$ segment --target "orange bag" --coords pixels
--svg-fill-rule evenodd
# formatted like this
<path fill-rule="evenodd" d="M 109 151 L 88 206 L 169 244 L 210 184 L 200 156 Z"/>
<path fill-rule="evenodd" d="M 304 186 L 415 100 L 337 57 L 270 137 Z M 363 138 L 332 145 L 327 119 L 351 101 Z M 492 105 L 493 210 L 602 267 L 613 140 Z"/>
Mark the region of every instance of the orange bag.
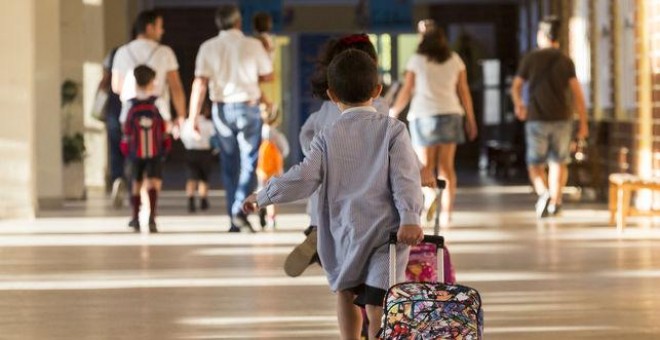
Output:
<path fill-rule="evenodd" d="M 276 145 L 276 144 L 268 140 L 263 140 L 259 148 L 259 152 L 257 168 L 257 175 L 265 181 L 274 176 L 279 175 L 283 172 L 283 158 L 280 151 Z"/>

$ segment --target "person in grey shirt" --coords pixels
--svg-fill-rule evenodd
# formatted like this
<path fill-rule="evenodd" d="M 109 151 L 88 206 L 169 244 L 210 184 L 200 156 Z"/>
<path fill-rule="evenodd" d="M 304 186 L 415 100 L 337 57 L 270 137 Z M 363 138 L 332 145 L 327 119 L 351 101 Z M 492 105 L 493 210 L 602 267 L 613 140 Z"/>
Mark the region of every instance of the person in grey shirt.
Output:
<path fill-rule="evenodd" d="M 588 130 L 585 99 L 572 60 L 559 49 L 560 21 L 554 17 L 547 17 L 540 23 L 537 38 L 539 49 L 531 52 L 523 58 L 513 82 L 511 91 L 516 115 L 521 121 L 525 121 L 528 175 L 538 196 L 536 207 L 537 218 L 543 218 L 559 214 L 562 202 L 562 191 L 567 181 L 568 175 L 567 165 L 570 161 L 570 145 L 573 134 L 573 109 L 577 110 L 579 121 L 577 139 L 585 139 L 588 135 Z M 522 93 L 524 84 L 527 84 L 529 103 L 524 103 Z M 573 105 L 571 105 L 569 93 L 572 94 Z M 546 176 L 546 164 L 549 169 Z"/>
<path fill-rule="evenodd" d="M 316 207 L 318 218 L 318 252 L 332 290 L 337 292 L 339 328 L 343 339 L 359 338 L 362 321 L 358 305 L 365 306 L 369 322 L 369 339 L 375 339 L 382 315 L 382 302 L 388 287 L 388 234 L 396 231 L 401 244 L 397 245 L 397 273 L 402 276 L 408 259 L 409 245 L 418 244 L 423 238 L 423 231 L 419 224 L 422 207 L 421 179 L 416 157 L 404 124 L 395 119 L 379 113 L 372 107 L 373 99 L 379 95 L 382 88 L 379 84 L 377 66 L 369 55 L 361 51 L 350 49 L 336 56 L 328 68 L 328 94 L 342 112 L 341 117 L 331 126 L 326 128 L 313 140 L 310 152 L 303 162 L 293 167 L 282 176 L 271 180 L 264 189 L 247 197 L 243 208 L 249 211 L 275 203 L 284 203 L 307 197 L 318 189 L 319 197 Z"/>

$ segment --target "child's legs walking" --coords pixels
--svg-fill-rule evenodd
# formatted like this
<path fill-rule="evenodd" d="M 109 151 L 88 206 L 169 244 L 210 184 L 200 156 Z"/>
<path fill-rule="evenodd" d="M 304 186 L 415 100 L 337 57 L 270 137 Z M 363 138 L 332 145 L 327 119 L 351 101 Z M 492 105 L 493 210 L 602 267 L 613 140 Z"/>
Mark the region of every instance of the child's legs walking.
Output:
<path fill-rule="evenodd" d="M 337 293 L 337 314 L 341 337 L 344 340 L 359 340 L 361 331 L 362 319 L 360 308 L 354 304 L 354 301 L 356 296 L 352 291 L 346 290 Z"/>
<path fill-rule="evenodd" d="M 134 179 L 132 183 L 131 194 L 132 217 L 133 220 L 137 220 L 138 218 L 140 206 L 141 205 L 140 190 L 142 186 L 142 180 Z"/>
<path fill-rule="evenodd" d="M 378 306 L 367 304 L 365 307 L 369 323 L 369 340 L 377 340 L 377 335 L 380 330 L 381 326 L 381 322 L 383 314 L 383 306 Z"/>
<path fill-rule="evenodd" d="M 156 210 L 158 195 L 161 189 L 162 185 L 162 180 L 159 178 L 147 178 L 147 191 L 149 196 L 150 210 L 150 220 L 154 220 L 156 215 Z"/>
<path fill-rule="evenodd" d="M 191 198 L 195 196 L 195 191 L 197 190 L 198 186 L 198 181 L 190 179 L 186 182 L 186 193 L 187 197 Z M 201 185 L 200 183 L 200 187 L 201 189 Z"/>

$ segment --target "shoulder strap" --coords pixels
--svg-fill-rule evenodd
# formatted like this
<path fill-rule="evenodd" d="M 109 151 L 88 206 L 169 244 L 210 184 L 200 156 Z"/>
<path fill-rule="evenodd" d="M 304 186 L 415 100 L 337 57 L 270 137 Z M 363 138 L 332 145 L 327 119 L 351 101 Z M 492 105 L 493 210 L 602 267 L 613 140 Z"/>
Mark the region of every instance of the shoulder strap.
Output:
<path fill-rule="evenodd" d="M 160 47 L 162 45 L 158 44 L 151 50 L 151 51 L 146 60 L 142 63 L 140 64 L 146 64 L 151 60 L 155 53 Z M 126 46 L 129 56 L 134 63 L 134 64 L 138 65 L 137 59 L 130 49 L 130 46 L 127 44 Z"/>

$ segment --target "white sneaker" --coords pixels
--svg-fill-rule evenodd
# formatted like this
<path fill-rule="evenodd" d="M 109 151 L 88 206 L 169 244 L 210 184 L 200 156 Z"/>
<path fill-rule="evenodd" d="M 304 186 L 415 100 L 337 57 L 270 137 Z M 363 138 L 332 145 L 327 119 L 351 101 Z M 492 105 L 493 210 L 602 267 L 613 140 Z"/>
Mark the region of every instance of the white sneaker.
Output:
<path fill-rule="evenodd" d="M 117 178 L 113 183 L 111 195 L 112 203 L 113 207 L 118 209 L 123 207 L 123 203 L 126 192 L 126 185 L 125 181 L 121 178 Z"/>

